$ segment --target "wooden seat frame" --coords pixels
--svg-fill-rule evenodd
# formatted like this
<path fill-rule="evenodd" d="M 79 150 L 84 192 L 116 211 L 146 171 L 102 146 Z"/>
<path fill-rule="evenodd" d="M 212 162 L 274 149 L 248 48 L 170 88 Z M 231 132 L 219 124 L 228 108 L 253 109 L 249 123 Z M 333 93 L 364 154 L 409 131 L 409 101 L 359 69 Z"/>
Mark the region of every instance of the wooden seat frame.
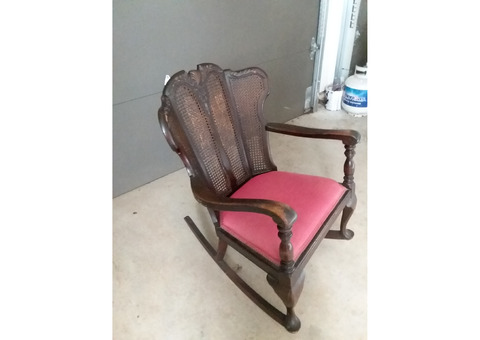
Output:
<path fill-rule="evenodd" d="M 192 191 L 195 199 L 207 208 L 214 225 L 219 240 L 217 250 L 209 243 L 189 216 L 185 216 L 185 221 L 208 253 L 233 282 L 255 303 L 271 317 L 292 333 L 300 329 L 301 323 L 294 310 L 304 285 L 304 268 L 323 238 L 350 240 L 355 234 L 346 227 L 356 205 L 353 158 L 356 144 L 361 140 L 358 131 L 309 128 L 279 123 L 265 123 L 263 115 L 263 104 L 269 92 L 267 75 L 263 70 L 253 67 L 238 71 L 224 70 L 213 64 L 205 63 L 197 66 L 197 70 L 176 72 L 165 87 L 162 96 L 162 105 L 158 112 L 161 129 L 173 151 L 177 153 L 183 162 L 190 178 Z M 345 150 L 344 176 L 342 184 L 347 190 L 301 255 L 294 261 L 291 241 L 292 227 L 297 217 L 296 212 L 284 203 L 261 199 L 235 199 L 230 197 L 241 185 L 258 174 L 278 170 L 270 156 L 267 131 L 301 137 L 339 140 L 344 144 Z M 240 211 L 260 213 L 270 216 L 278 227 L 280 265 L 273 263 L 222 229 L 219 222 L 219 211 Z M 248 285 L 224 260 L 228 245 L 235 249 L 268 274 L 266 279 L 287 308 L 285 314 L 273 306 Z M 341 213 L 340 230 L 330 230 L 333 224 Z M 233 141 L 237 150 L 232 154 L 230 145 L 225 145 Z M 209 156 L 207 161 L 201 158 L 205 155 Z M 251 147 L 256 142 L 256 150 Z"/>

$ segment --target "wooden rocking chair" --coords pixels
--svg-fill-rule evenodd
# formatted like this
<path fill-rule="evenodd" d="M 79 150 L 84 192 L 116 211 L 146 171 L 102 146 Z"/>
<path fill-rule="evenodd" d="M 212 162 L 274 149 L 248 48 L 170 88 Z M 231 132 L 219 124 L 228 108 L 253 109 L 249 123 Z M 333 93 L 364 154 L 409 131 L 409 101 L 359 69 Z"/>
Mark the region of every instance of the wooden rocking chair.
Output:
<path fill-rule="evenodd" d="M 304 285 L 304 268 L 322 239 L 327 238 L 350 240 L 354 234 L 346 225 L 356 206 L 353 159 L 355 146 L 360 141 L 360 134 L 353 130 L 324 130 L 277 123 L 265 123 L 263 115 L 263 104 L 269 92 L 266 72 L 254 67 L 238 71 L 224 70 L 216 65 L 206 63 L 189 72 L 181 71 L 172 76 L 163 91 L 162 104 L 158 112 L 161 128 L 169 144 L 182 160 L 190 177 L 193 194 L 197 201 L 206 207 L 212 219 L 219 240 L 217 251 L 205 238 L 190 217 L 186 215 L 185 220 L 195 235 L 213 259 L 238 287 L 265 312 L 292 333 L 300 329 L 301 323 L 294 310 Z M 267 137 L 267 131 L 302 137 L 340 140 L 345 146 L 344 180 L 341 184 L 329 178 L 279 171 L 271 159 Z M 227 246 L 231 246 L 267 273 L 267 280 L 286 307 L 286 313 L 279 311 L 256 292 L 230 268 L 224 260 Z M 330 230 L 332 225 L 342 212 L 340 230 Z"/>

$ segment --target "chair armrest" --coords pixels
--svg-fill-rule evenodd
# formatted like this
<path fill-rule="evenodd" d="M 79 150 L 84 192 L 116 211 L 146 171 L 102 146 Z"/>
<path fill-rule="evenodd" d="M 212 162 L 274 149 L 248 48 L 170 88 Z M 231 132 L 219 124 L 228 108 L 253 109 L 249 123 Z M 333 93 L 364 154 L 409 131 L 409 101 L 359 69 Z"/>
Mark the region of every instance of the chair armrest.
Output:
<path fill-rule="evenodd" d="M 354 130 L 325 129 L 311 128 L 280 123 L 267 123 L 266 128 L 267 131 L 289 135 L 303 137 L 323 139 L 331 139 L 340 140 L 346 145 L 354 145 L 359 142 L 361 137 L 360 133 Z"/>
<path fill-rule="evenodd" d="M 214 193 L 207 187 L 196 181 L 192 177 L 191 186 L 195 199 L 202 204 L 214 210 L 225 211 L 238 211 L 260 213 L 270 216 L 279 227 L 283 229 L 290 229 L 297 218 L 296 212 L 288 205 L 284 203 L 276 201 L 263 199 L 239 199 L 219 196 Z"/>

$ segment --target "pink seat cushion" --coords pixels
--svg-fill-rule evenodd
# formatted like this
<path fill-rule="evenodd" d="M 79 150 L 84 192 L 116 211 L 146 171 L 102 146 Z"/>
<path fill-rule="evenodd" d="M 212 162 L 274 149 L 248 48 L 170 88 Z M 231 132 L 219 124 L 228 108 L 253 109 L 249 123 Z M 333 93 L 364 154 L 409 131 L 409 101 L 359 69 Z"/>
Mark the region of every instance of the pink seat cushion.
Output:
<path fill-rule="evenodd" d="M 252 178 L 233 194 L 231 198 L 251 198 L 275 200 L 285 203 L 295 210 L 298 217 L 292 228 L 292 236 L 291 241 L 294 252 L 294 260 L 296 261 L 320 228 L 346 191 L 345 187 L 331 179 L 315 176 L 277 171 L 272 171 Z M 277 226 L 270 216 L 257 213 L 224 211 L 219 213 L 221 228 L 271 261 L 276 264 L 280 264 L 279 249 L 280 241 Z"/>

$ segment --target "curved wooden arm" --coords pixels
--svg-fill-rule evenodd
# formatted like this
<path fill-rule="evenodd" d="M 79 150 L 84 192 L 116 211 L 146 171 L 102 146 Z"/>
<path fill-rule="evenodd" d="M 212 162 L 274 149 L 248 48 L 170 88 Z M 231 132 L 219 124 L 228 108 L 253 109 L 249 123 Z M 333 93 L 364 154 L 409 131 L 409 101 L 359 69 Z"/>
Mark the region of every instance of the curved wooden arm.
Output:
<path fill-rule="evenodd" d="M 333 139 L 340 140 L 346 145 L 354 145 L 359 142 L 361 137 L 360 133 L 354 130 L 325 129 L 311 128 L 280 123 L 267 123 L 266 128 L 267 131 L 289 135 L 301 137 L 313 138 L 326 139 Z"/>
<path fill-rule="evenodd" d="M 294 263 L 293 258 L 293 247 L 290 241 L 292 236 L 292 226 L 297 218 L 296 212 L 288 205 L 284 203 L 276 201 L 263 199 L 239 199 L 219 196 L 214 193 L 194 177 L 191 180 L 192 191 L 197 201 L 209 208 L 219 211 L 238 211 L 260 213 L 270 216 L 277 225 L 278 231 L 278 236 L 281 242 L 279 246 L 280 264 L 281 269 L 286 272 L 292 272 Z"/>
<path fill-rule="evenodd" d="M 276 201 L 263 199 L 240 199 L 218 196 L 210 190 L 204 185 L 192 178 L 191 181 L 191 186 L 195 199 L 202 204 L 214 210 L 225 211 L 239 211 L 260 213 L 270 216 L 274 221 L 278 225 L 279 229 L 285 229 L 290 230 L 297 217 L 296 212 L 288 205 L 284 203 Z"/>

